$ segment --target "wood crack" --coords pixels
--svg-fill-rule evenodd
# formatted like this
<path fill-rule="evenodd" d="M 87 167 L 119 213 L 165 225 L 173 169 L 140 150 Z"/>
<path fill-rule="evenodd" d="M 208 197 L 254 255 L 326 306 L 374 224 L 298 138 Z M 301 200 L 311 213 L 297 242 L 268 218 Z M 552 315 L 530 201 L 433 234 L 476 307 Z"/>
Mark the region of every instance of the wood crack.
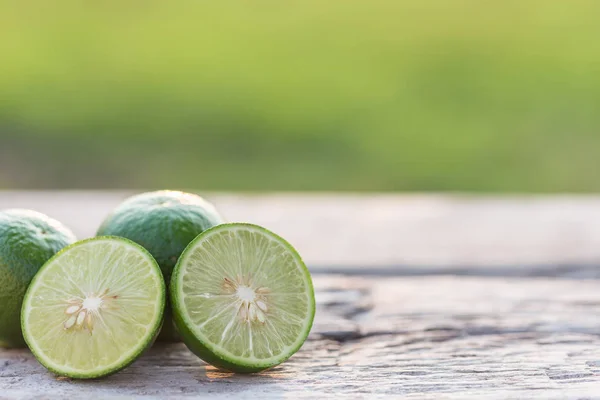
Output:
<path fill-rule="evenodd" d="M 130 398 L 204 396 L 274 399 L 285 397 L 337 398 L 341 396 L 410 396 L 416 400 L 433 398 L 466 399 L 548 399 L 571 398 L 600 399 L 600 283 L 594 280 L 455 277 L 448 276 L 392 277 L 383 278 L 315 275 L 314 279 L 318 309 L 312 333 L 300 351 L 285 363 L 269 371 L 253 376 L 234 375 L 206 365 L 181 344 L 157 345 L 125 371 L 98 382 L 60 382 L 40 366 L 27 351 L 0 350 L 0 390 L 5 398 L 56 397 L 104 397 L 115 394 Z"/>

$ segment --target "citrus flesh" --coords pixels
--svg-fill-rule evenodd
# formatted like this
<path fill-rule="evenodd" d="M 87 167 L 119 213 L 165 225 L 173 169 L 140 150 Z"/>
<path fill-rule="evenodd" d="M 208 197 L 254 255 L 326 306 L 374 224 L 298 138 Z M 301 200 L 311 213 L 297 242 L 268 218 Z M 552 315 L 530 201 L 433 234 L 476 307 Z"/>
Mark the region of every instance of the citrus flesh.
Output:
<path fill-rule="evenodd" d="M 186 345 L 203 360 L 220 368 L 236 372 L 257 372 L 277 365 L 289 358 L 302 346 L 312 326 L 315 310 L 314 292 L 311 277 L 301 258 L 289 243 L 275 234 L 257 225 L 235 223 L 219 225 L 206 231 L 191 242 L 182 255 L 173 273 L 170 290 L 175 321 Z"/>
<path fill-rule="evenodd" d="M 182 251 L 198 235 L 207 229 L 222 222 L 222 218 L 212 204 L 208 202 L 198 195 L 176 191 L 163 190 L 136 195 L 127 199 L 116 208 L 105 220 L 97 232 L 97 236 L 108 235 L 119 236 L 132 240 L 147 249 L 158 262 L 167 283 Z M 179 339 L 172 321 L 170 307 L 167 300 L 167 307 L 165 311 L 165 323 L 158 340 L 167 341 L 175 341 Z"/>
<path fill-rule="evenodd" d="M 36 273 L 46 261 L 63 248 L 76 240 L 72 232 L 59 222 L 35 211 L 18 209 L 0 211 L 0 347 L 24 347 L 25 343 L 20 328 L 20 315 L 23 298 L 29 284 Z"/>
<path fill-rule="evenodd" d="M 39 362 L 56 374 L 76 378 L 97 378 L 116 372 L 130 364 L 152 343 L 159 331 L 163 316 L 165 301 L 165 284 L 157 263 L 145 249 L 129 240 L 113 237 L 99 237 L 78 242 L 64 249 L 46 263 L 34 278 L 25 296 L 23 303 L 21 323 L 25 340 Z"/>

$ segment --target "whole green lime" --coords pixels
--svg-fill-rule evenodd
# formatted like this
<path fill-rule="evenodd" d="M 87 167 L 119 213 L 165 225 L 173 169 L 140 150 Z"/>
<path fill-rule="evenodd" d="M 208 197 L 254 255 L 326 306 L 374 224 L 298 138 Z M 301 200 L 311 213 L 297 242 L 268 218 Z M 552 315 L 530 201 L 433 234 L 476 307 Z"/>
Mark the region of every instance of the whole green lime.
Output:
<path fill-rule="evenodd" d="M 174 267 L 186 246 L 197 236 L 204 231 L 224 221 L 212 204 L 195 194 L 167 190 L 139 194 L 127 199 L 116 208 L 105 220 L 97 232 L 98 236 L 110 235 L 123 237 L 132 240 L 147 249 L 157 261 L 168 285 Z M 165 313 L 165 322 L 158 339 L 164 341 L 175 341 L 179 340 L 171 315 L 170 305 L 168 301 Z"/>
<path fill-rule="evenodd" d="M 72 232 L 59 222 L 35 211 L 18 209 L 0 211 L 0 347 L 21 347 L 26 346 L 21 331 L 20 317 L 22 301 L 29 284 L 36 273 L 53 255 L 76 240 Z"/>

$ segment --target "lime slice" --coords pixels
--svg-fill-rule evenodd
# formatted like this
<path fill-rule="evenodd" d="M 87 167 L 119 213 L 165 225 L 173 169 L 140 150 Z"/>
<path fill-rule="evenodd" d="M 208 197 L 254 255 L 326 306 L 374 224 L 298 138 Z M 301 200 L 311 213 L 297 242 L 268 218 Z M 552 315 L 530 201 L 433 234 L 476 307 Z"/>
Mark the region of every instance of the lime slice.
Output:
<path fill-rule="evenodd" d="M 99 237 L 78 242 L 64 249 L 48 261 L 34 278 L 24 298 L 21 323 L 25 340 L 39 362 L 56 374 L 76 378 L 96 378 L 116 372 L 130 364 L 153 342 L 161 326 L 165 303 L 165 284 L 157 263 L 145 249 L 129 240 L 113 237 Z"/>
<path fill-rule="evenodd" d="M 279 236 L 259 226 L 236 223 L 219 225 L 204 232 L 191 242 L 182 255 L 173 273 L 171 284 L 171 294 L 175 322 L 187 346 L 203 360 L 217 367 L 236 372 L 257 372 L 277 365 L 289 358 L 302 346 L 310 331 L 315 313 L 315 303 L 313 287 L 310 275 L 301 258 L 291 245 Z"/>

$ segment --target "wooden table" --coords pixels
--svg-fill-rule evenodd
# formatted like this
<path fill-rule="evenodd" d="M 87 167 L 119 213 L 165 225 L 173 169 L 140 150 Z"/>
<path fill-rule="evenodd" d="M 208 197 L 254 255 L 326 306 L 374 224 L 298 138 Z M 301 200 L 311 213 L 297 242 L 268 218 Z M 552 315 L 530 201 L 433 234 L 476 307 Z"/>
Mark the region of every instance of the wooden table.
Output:
<path fill-rule="evenodd" d="M 118 374 L 99 381 L 73 381 L 58 379 L 41 367 L 27 350 L 0 350 L 0 398 L 92 398 L 97 397 L 182 398 L 191 396 L 221 398 L 304 398 L 405 396 L 412 399 L 530 399 L 600 399 L 600 197 L 482 197 L 419 195 L 302 195 L 298 194 L 248 195 L 214 194 L 208 196 L 229 220 L 256 222 L 281 234 L 300 250 L 312 271 L 317 292 L 318 309 L 314 328 L 304 347 L 286 363 L 270 371 L 250 376 L 227 374 L 205 365 L 181 344 L 157 345 L 130 367 Z M 23 207 L 43 211 L 70 226 L 80 238 L 91 236 L 107 212 L 130 193 L 114 192 L 0 192 L 0 208 Z"/>

